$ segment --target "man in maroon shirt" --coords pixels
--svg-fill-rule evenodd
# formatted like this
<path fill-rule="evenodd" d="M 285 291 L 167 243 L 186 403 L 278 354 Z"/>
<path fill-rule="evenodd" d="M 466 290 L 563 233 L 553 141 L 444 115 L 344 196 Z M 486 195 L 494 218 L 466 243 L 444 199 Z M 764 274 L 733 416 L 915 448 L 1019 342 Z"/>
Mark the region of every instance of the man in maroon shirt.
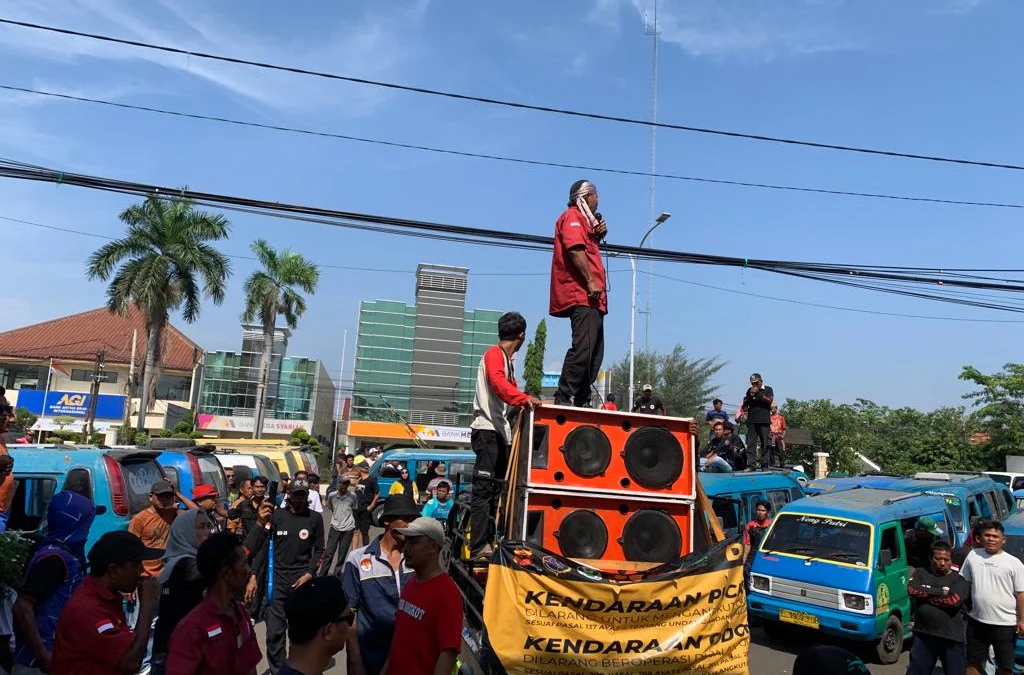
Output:
<path fill-rule="evenodd" d="M 199 546 L 196 557 L 196 565 L 207 587 L 205 598 L 175 628 L 168 645 L 165 675 L 254 675 L 262 656 L 248 611 L 238 599 L 246 588 L 250 575 L 246 552 L 237 535 L 222 531 L 211 536 Z"/>
<path fill-rule="evenodd" d="M 556 222 L 551 272 L 549 313 L 555 317 L 570 318 L 573 341 L 564 359 L 558 389 L 553 397 L 556 404 L 582 406 L 589 403 L 591 386 L 596 379 L 603 359 L 604 344 L 603 319 L 607 311 L 606 275 L 599 247 L 607 232 L 607 225 L 597 212 L 598 198 L 595 184 L 581 179 L 571 186 L 567 209 Z"/>
<path fill-rule="evenodd" d="M 161 558 L 163 550 L 147 548 L 138 537 L 128 531 L 113 531 L 103 535 L 89 551 L 89 574 L 65 606 L 57 623 L 50 672 L 56 675 L 130 675 L 139 671 L 146 652 L 153 615 L 162 589 L 156 577 L 142 577 L 142 562 Z M 121 594 L 137 591 L 139 598 L 139 617 L 134 633 L 126 624 Z"/>
<path fill-rule="evenodd" d="M 416 573 L 402 591 L 396 614 L 395 629 L 388 658 L 381 675 L 433 675 L 453 672 L 461 643 L 463 608 L 461 593 L 453 581 L 440 566 L 440 552 L 447 545 L 444 530 L 440 522 L 431 518 L 418 518 L 407 527 L 396 530 L 405 538 L 403 549 L 406 562 Z"/>

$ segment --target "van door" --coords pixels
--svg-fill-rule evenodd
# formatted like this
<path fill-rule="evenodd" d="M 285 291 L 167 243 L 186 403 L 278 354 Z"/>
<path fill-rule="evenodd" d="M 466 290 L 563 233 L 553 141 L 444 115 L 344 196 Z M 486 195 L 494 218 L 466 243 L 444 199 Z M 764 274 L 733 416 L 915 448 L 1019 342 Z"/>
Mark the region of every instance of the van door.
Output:
<path fill-rule="evenodd" d="M 790 494 L 788 489 L 768 489 L 766 493 L 767 500 L 771 506 L 771 514 L 777 514 L 790 500 Z"/>
<path fill-rule="evenodd" d="M 900 610 L 905 622 L 909 621 L 910 604 L 907 589 L 909 577 L 904 546 L 904 537 L 898 523 L 888 523 L 882 527 L 878 555 L 876 559 L 876 586 L 875 597 L 876 617 L 887 617 L 895 610 Z M 889 564 L 882 568 L 881 563 L 881 551 L 887 551 L 891 559 Z"/>

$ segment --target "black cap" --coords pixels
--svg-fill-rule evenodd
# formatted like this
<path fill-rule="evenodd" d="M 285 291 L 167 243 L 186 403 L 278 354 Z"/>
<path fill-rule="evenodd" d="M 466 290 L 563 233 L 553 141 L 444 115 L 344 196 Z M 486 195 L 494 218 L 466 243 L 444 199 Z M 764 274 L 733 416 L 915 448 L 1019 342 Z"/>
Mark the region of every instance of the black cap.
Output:
<path fill-rule="evenodd" d="M 411 495 L 403 493 L 399 494 L 390 495 L 385 499 L 382 512 L 380 519 L 382 523 L 399 519 L 409 521 L 419 517 L 420 513 L 416 507 Z"/>
<path fill-rule="evenodd" d="M 798 655 L 794 663 L 792 671 L 793 675 L 822 675 L 826 673 L 839 673 L 847 675 L 870 675 L 870 672 L 860 658 L 845 649 L 834 646 L 823 645 L 813 647 L 805 650 Z"/>
<path fill-rule="evenodd" d="M 157 480 L 152 486 L 150 492 L 153 494 L 165 494 L 169 493 L 173 494 L 175 491 L 173 486 L 168 480 Z"/>
<path fill-rule="evenodd" d="M 751 382 L 763 381 L 763 380 L 762 376 L 758 373 L 752 373 L 749 378 Z"/>
<path fill-rule="evenodd" d="M 163 557 L 164 551 L 160 549 L 146 547 L 137 536 L 125 530 L 119 530 L 104 533 L 90 550 L 88 556 L 88 562 L 91 570 L 104 569 L 110 564 L 119 564 L 138 561 L 156 560 Z"/>
<path fill-rule="evenodd" d="M 309 641 L 320 629 L 329 624 L 344 621 L 350 623 L 351 611 L 340 580 L 337 576 L 330 575 L 315 578 L 290 592 L 285 604 L 289 638 L 294 643 L 304 643 Z"/>

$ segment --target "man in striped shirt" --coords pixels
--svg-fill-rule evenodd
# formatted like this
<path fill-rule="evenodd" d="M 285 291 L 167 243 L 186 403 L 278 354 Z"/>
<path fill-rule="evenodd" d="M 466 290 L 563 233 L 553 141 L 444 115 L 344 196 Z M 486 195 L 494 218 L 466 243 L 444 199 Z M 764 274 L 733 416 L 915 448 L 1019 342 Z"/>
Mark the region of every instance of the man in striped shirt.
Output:
<path fill-rule="evenodd" d="M 511 440 L 511 429 L 507 418 L 508 406 L 533 407 L 542 403 L 538 399 L 521 392 L 517 387 L 512 359 L 525 341 L 526 321 L 518 312 L 508 312 L 498 320 L 499 342 L 485 352 L 479 364 L 474 399 L 474 418 L 471 424 L 471 446 L 476 455 L 470 506 L 470 525 L 471 557 L 486 558 L 490 556 L 494 529 L 493 519 L 508 463 Z"/>

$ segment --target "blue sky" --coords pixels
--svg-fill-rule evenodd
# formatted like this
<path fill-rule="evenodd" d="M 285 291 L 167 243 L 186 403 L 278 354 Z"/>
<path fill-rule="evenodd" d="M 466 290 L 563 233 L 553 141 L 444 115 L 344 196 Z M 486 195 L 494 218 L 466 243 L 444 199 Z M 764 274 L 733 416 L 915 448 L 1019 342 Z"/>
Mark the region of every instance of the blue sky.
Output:
<path fill-rule="evenodd" d="M 1010 163 L 1021 157 L 1019 70 L 1024 4 L 1010 0 L 803 0 L 660 1 L 659 117 L 661 121 Z M 525 0 L 499 13 L 469 1 L 319 2 L 8 0 L 0 16 L 355 76 L 632 117 L 650 117 L 652 37 L 644 26 L 653 0 Z M 348 210 L 550 235 L 572 181 L 587 176 L 597 183 L 613 243 L 637 244 L 648 223 L 648 180 L 462 158 L 185 120 L 0 91 L 0 156 L 78 172 Z M 1024 321 L 1024 316 L 906 299 L 747 271 L 657 263 L 654 273 L 739 292 L 733 293 L 657 278 L 653 282 L 650 346 L 657 350 L 683 343 L 693 356 L 719 356 L 728 363 L 718 379 L 724 399 L 739 401 L 749 372 L 760 371 L 781 397 L 867 398 L 889 405 L 958 405 L 965 386 L 956 379 L 963 363 L 991 372 L 1018 358 L 1024 324 L 898 318 L 770 301 L 741 293 L 898 314 Z M 650 167 L 651 135 L 648 129 L 420 96 L 145 51 L 0 25 L 0 83 L 149 106 L 483 153 L 644 171 Z M 948 267 L 1016 267 L 1023 242 L 1017 210 L 922 204 L 760 190 L 660 179 L 654 209 L 674 214 L 651 240 L 656 247 L 747 257 Z M 360 299 L 413 299 L 413 269 L 421 261 L 470 267 L 469 307 L 521 310 L 533 328 L 546 311 L 550 255 L 401 238 L 232 214 L 233 232 L 223 251 L 242 256 L 258 236 L 326 265 L 374 268 L 384 272 L 326 269 L 289 352 L 324 359 L 337 380 L 343 331 L 349 330 L 347 381 Z M 704 177 L 972 200 L 1022 201 L 1014 172 L 864 156 L 663 130 L 657 134 L 658 171 Z M 6 250 L 0 331 L 102 305 L 104 286 L 83 278 L 83 259 L 100 241 L 0 220 Z M 131 200 L 73 188 L 0 181 L 0 216 L 116 236 L 122 231 L 116 216 Z M 196 325 L 174 322 L 207 349 L 238 348 L 242 282 L 254 263 L 234 259 L 234 276 L 224 305 L 206 304 Z M 613 260 L 606 361 L 619 360 L 628 348 L 629 264 Z M 569 342 L 567 321 L 549 320 L 548 363 L 557 363 Z"/>

